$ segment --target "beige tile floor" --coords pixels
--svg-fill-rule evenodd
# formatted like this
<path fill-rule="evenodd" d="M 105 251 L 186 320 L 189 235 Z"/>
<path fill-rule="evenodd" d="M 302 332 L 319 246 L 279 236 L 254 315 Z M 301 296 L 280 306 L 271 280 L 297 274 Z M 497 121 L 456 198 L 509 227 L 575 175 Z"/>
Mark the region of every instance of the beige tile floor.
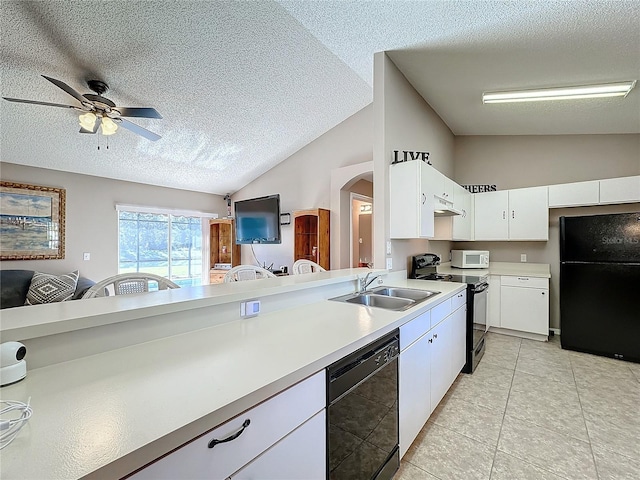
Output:
<path fill-rule="evenodd" d="M 640 365 L 561 349 L 559 337 L 551 337 L 551 342 L 539 342 L 490 333 L 487 338 L 486 353 L 473 375 L 460 375 L 404 457 L 394 480 L 445 479 L 535 480 L 541 479 L 640 480 Z"/>

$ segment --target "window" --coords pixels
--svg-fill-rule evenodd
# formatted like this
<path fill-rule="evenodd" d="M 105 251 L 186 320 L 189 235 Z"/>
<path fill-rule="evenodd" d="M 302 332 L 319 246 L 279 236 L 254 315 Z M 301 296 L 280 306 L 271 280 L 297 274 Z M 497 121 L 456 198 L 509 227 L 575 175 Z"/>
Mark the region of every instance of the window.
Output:
<path fill-rule="evenodd" d="M 197 216 L 145 211 L 131 211 L 119 207 L 119 262 L 118 273 L 141 272 L 154 273 L 167 278 L 182 286 L 202 285 L 203 271 L 209 267 L 203 260 L 203 225 L 208 225 L 208 218 Z"/>

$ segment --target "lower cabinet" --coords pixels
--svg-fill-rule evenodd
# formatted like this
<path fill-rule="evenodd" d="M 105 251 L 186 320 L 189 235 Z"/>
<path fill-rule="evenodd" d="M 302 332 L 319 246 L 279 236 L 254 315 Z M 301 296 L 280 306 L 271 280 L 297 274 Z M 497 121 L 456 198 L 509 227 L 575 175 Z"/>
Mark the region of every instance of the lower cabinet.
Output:
<path fill-rule="evenodd" d="M 500 327 L 517 331 L 547 336 L 549 332 L 549 279 L 523 276 L 502 276 L 500 291 Z"/>
<path fill-rule="evenodd" d="M 323 410 L 317 414 L 236 473 L 230 477 L 235 480 L 289 480 L 312 479 L 324 480 L 326 476 L 326 411 Z"/>
<path fill-rule="evenodd" d="M 459 301 L 448 299 L 400 327 L 400 338 L 401 350 L 399 362 L 399 427 L 400 457 L 404 455 L 422 428 L 433 411 L 446 393 L 466 362 L 466 291 Z"/>
<path fill-rule="evenodd" d="M 325 423 L 326 385 L 325 374 L 323 370 L 221 425 L 139 471 L 129 478 L 137 480 L 146 479 L 158 480 L 162 479 L 245 478 L 265 478 L 282 479 L 294 478 L 326 479 L 326 428 Z"/>

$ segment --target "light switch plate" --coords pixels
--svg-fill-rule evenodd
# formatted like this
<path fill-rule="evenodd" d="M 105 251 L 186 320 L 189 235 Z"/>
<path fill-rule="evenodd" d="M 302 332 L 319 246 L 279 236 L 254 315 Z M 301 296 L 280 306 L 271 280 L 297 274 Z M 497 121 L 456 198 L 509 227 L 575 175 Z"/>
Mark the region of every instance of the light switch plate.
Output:
<path fill-rule="evenodd" d="M 520 257 L 520 261 L 524 263 L 525 262 L 527 262 L 527 255 L 525 254 L 521 254 Z"/>
<path fill-rule="evenodd" d="M 85 252 L 84 254 L 83 252 L 83 260 L 87 261 L 90 260 L 90 254 L 89 252 Z"/>
<path fill-rule="evenodd" d="M 392 258 L 386 258 L 386 269 L 388 270 L 392 270 Z"/>
<path fill-rule="evenodd" d="M 388 241 L 386 243 L 386 254 L 389 255 L 391 254 L 391 243 L 392 242 Z"/>

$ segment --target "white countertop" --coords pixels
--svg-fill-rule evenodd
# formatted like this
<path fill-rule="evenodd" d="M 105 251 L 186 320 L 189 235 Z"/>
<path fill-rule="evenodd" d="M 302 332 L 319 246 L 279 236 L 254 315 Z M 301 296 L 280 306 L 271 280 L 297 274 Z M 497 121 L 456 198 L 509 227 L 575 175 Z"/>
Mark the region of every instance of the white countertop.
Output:
<path fill-rule="evenodd" d="M 490 262 L 488 269 L 461 269 L 453 267 L 449 262 L 437 267 L 437 272 L 445 274 L 474 275 L 482 276 L 485 275 L 513 275 L 534 277 L 543 278 L 551 278 L 549 264 L 523 263 L 495 262 Z"/>
<path fill-rule="evenodd" d="M 117 478 L 124 475 L 325 367 L 350 352 L 368 343 L 463 289 L 464 284 L 415 280 L 395 280 L 384 284 L 442 291 L 442 293 L 404 312 L 397 312 L 325 300 L 300 307 L 292 308 L 94 355 L 29 371 L 26 380 L 2 389 L 2 398 L 25 401 L 30 397 L 34 415 L 11 445 L 0 452 L 0 475 L 3 479 L 108 478 Z M 288 286 L 296 289 L 296 281 Z"/>

